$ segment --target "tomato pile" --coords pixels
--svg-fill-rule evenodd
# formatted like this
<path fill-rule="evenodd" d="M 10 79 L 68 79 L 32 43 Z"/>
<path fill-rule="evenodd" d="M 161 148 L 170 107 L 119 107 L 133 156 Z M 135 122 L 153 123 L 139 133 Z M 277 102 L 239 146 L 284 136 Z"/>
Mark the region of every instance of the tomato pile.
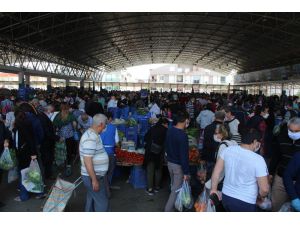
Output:
<path fill-rule="evenodd" d="M 129 152 L 122 150 L 119 148 L 117 148 L 115 152 L 116 152 L 116 155 L 117 161 L 128 164 L 140 165 L 143 164 L 144 158 L 144 156 L 145 155 L 134 152 Z"/>
<path fill-rule="evenodd" d="M 189 161 L 192 163 L 198 163 L 199 161 L 200 156 L 199 153 L 198 149 L 196 147 L 192 147 L 191 149 L 190 147 L 189 154 Z"/>

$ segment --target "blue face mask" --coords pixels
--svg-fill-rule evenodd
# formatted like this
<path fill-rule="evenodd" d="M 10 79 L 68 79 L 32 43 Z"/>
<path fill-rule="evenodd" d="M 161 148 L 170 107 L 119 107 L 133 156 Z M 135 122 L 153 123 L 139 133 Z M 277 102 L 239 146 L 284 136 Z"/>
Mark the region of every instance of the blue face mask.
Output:
<path fill-rule="evenodd" d="M 295 141 L 296 140 L 300 139 L 300 132 L 293 132 L 289 130 L 288 129 L 288 134 L 289 138 L 290 138 Z"/>

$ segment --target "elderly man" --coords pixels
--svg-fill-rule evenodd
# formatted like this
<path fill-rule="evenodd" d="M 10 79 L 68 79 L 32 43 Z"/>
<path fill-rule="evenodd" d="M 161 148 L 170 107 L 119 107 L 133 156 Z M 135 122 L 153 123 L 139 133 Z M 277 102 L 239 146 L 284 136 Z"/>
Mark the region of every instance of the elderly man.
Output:
<path fill-rule="evenodd" d="M 107 117 L 102 114 L 96 114 L 93 119 L 92 127 L 85 132 L 81 138 L 79 148 L 80 152 L 81 166 L 81 172 L 83 183 L 87 190 L 87 195 L 85 211 L 90 212 L 94 211 L 99 212 L 105 212 L 109 210 L 109 202 L 106 190 L 105 181 L 105 177 L 107 173 L 109 164 L 109 160 L 108 155 L 105 150 L 99 135 L 106 127 L 107 121 Z"/>
<path fill-rule="evenodd" d="M 278 137 L 278 144 L 274 150 L 273 156 L 271 160 L 269 169 L 270 173 L 270 180 L 273 180 L 274 175 L 274 179 L 272 187 L 272 201 L 273 211 L 278 211 L 285 202 L 289 200 L 289 197 L 284 186 L 282 178 L 289 162 L 296 152 L 300 152 L 300 118 L 294 117 L 288 121 L 287 125 L 283 126 Z"/>

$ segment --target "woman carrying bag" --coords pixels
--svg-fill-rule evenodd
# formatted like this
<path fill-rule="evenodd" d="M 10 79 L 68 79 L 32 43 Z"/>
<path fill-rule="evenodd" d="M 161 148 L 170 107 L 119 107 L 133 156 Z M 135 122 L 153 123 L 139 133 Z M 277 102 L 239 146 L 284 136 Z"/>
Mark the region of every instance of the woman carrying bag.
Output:
<path fill-rule="evenodd" d="M 70 108 L 68 104 L 62 102 L 61 106 L 61 110 L 55 118 L 53 122 L 54 126 L 55 127 L 57 131 L 57 135 L 58 135 L 60 139 L 59 141 L 61 142 L 65 142 L 67 154 L 66 167 L 65 175 L 70 177 L 72 173 L 71 166 L 72 159 L 74 159 L 77 153 L 76 151 L 77 147 L 76 142 L 74 138 L 74 129 L 75 131 L 77 125 L 76 120 L 76 119 L 73 115 L 69 110 Z"/>
<path fill-rule="evenodd" d="M 146 190 L 149 195 L 153 195 L 155 192 L 159 192 L 162 175 L 162 171 L 164 156 L 164 145 L 166 137 L 168 126 L 168 120 L 165 118 L 160 118 L 157 124 L 148 131 L 145 136 L 145 155 L 143 167 L 146 168 L 147 176 L 147 190 Z"/>
<path fill-rule="evenodd" d="M 25 113 L 21 111 L 20 111 L 16 113 L 16 115 L 15 126 L 13 130 L 14 134 L 14 144 L 16 148 L 16 154 L 18 162 L 18 170 L 21 175 L 21 170 L 25 169 L 26 168 L 30 166 L 31 160 L 36 160 L 37 158 L 37 154 L 35 142 L 35 139 L 32 126 L 30 122 L 26 117 Z M 20 178 L 19 181 L 19 187 L 20 192 L 19 196 L 15 198 L 15 201 L 25 201 L 29 199 L 30 198 L 29 193 L 23 185 L 22 182 L 22 178 Z M 44 197 L 44 193 L 40 193 L 42 194 L 38 194 L 36 198 L 40 198 Z"/>

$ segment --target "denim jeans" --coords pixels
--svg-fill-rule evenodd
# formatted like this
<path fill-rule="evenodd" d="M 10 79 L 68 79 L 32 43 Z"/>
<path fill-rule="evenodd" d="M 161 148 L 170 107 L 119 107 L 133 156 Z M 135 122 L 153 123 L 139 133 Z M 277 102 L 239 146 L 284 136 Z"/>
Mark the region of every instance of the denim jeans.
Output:
<path fill-rule="evenodd" d="M 82 174 L 82 178 L 85 188 L 86 186 L 87 191 L 87 195 L 86 202 L 85 211 L 88 212 L 108 212 L 109 210 L 109 202 L 107 194 L 107 190 L 105 185 L 105 181 L 104 177 L 97 176 L 97 179 L 99 183 L 100 189 L 98 192 L 93 191 L 92 182 L 90 177 L 88 176 L 83 176 Z"/>
<path fill-rule="evenodd" d="M 222 194 L 222 201 L 225 211 L 230 212 L 256 212 L 256 206 L 255 204 L 251 204 L 240 200 L 235 198 L 233 198 L 224 194 Z"/>

